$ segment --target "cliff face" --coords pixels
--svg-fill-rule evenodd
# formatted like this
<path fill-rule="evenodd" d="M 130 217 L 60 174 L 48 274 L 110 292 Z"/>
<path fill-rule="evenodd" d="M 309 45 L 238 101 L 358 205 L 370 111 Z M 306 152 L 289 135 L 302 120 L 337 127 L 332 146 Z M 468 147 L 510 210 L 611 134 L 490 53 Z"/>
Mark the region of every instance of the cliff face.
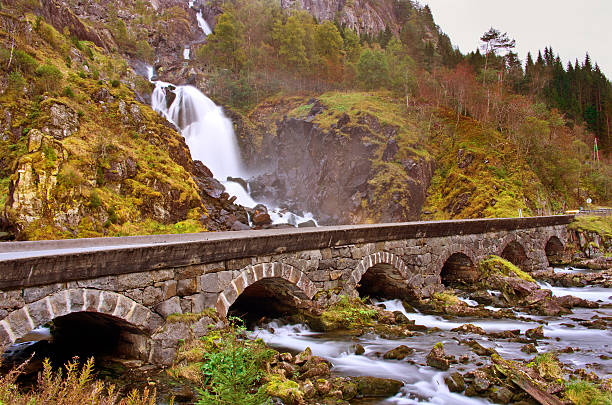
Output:
<path fill-rule="evenodd" d="M 397 23 L 393 9 L 393 1 L 383 0 L 374 2 L 367 0 L 281 0 L 281 8 L 300 8 L 308 11 L 320 21 L 338 19 L 340 23 L 345 25 L 355 30 L 359 33 L 367 33 L 374 34 L 384 30 L 388 27 L 394 30 L 397 28 Z"/>
<path fill-rule="evenodd" d="M 0 17 L 0 165 L 0 231 L 8 229 L 17 239 L 46 239 L 238 229 L 248 228 L 247 211 L 231 202 L 223 187 L 201 162 L 193 161 L 183 138 L 169 123 L 147 105 L 138 101 L 134 89 L 150 90 L 150 83 L 135 74 L 122 57 L 90 42 L 54 29 L 53 25 L 14 6 L 4 5 Z M 79 19 L 71 15 L 55 17 L 73 25 L 66 30 L 88 29 L 86 25 L 78 25 Z M 56 7 L 59 3 L 54 1 L 44 5 Z"/>
<path fill-rule="evenodd" d="M 302 100 L 301 104 L 293 100 L 286 105 L 296 106 L 266 132 L 255 155 L 250 159 L 257 167 L 267 166 L 267 171 L 250 182 L 253 195 L 256 199 L 267 199 L 284 204 L 293 211 L 311 211 L 321 224 L 339 224 L 377 222 L 394 222 L 418 219 L 434 168 L 433 163 L 425 151 L 414 149 L 418 142 L 412 138 L 410 125 L 393 106 L 398 106 L 383 96 L 360 93 L 345 94 L 327 93 L 316 99 Z M 250 116 L 259 117 L 260 111 L 256 111 Z"/>

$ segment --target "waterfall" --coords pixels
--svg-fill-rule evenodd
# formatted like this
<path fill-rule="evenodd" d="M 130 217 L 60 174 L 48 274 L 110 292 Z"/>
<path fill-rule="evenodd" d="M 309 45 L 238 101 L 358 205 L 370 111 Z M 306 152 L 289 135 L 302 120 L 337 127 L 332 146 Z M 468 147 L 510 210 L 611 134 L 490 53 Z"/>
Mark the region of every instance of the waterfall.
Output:
<path fill-rule="evenodd" d="M 200 28 L 207 36 L 211 34 L 212 32 L 208 24 L 204 18 L 201 11 L 200 10 L 197 14 L 197 18 L 198 24 Z"/>
<path fill-rule="evenodd" d="M 217 105 L 193 86 L 176 86 L 173 91 L 176 96 L 171 105 L 167 105 L 167 93 L 171 84 L 158 81 L 152 97 L 152 106 L 154 110 L 161 113 L 171 122 L 180 129 L 181 133 L 184 137 L 194 159 L 204 162 L 217 178 L 224 180 L 229 176 L 244 176 L 240 161 L 239 149 L 234 133 L 232 123 L 224 114 L 222 108 Z"/>
<path fill-rule="evenodd" d="M 156 86 L 152 96 L 152 108 L 163 115 L 180 130 L 190 150 L 193 159 L 202 161 L 212 172 L 216 179 L 220 179 L 229 194 L 237 197 L 236 202 L 241 205 L 253 208 L 258 204 L 240 184 L 227 180 L 228 176 L 246 178 L 250 177 L 241 164 L 241 159 L 238 145 L 231 120 L 225 116 L 222 108 L 218 106 L 196 88 L 192 86 L 177 86 L 161 81 L 154 81 Z M 276 224 L 287 223 L 295 226 L 300 223 L 312 220 L 316 223 L 312 215 L 308 213 L 302 216 L 276 208 L 269 208 L 269 214 L 272 222 Z M 175 94 L 175 98 L 169 106 L 167 96 L 170 91 Z M 153 76 L 152 69 L 149 76 Z"/>
<path fill-rule="evenodd" d="M 190 47 L 188 46 L 186 46 L 183 51 L 183 59 L 186 60 L 190 60 Z"/>

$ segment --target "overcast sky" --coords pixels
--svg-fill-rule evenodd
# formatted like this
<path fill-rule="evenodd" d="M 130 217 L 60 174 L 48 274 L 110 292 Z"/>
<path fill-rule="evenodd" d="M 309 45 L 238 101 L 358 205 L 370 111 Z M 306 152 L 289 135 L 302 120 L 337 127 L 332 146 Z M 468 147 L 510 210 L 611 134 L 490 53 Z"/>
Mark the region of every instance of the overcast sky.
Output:
<path fill-rule="evenodd" d="M 475 50 L 479 44 L 479 37 L 492 26 L 502 32 L 507 32 L 510 38 L 514 38 L 517 44 L 516 51 L 524 64 L 527 52 L 531 51 L 535 61 L 538 50 L 542 50 L 547 46 L 552 46 L 554 53 L 560 55 L 565 67 L 568 60 L 574 61 L 577 57 L 582 65 L 587 50 L 593 63 L 597 62 L 608 79 L 612 79 L 612 0 L 517 0 L 511 1 L 489 0 L 420 0 L 421 5 L 429 4 L 435 21 L 450 38 L 453 44 L 465 53 Z"/>

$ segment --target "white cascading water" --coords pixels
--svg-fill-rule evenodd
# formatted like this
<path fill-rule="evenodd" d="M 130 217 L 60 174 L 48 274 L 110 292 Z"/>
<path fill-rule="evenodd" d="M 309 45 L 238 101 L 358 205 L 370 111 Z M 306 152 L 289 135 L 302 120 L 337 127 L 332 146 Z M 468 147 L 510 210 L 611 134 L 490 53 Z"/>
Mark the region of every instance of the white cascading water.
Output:
<path fill-rule="evenodd" d="M 200 28 L 204 33 L 204 34 L 208 36 L 212 33 L 212 31 L 203 16 L 201 11 L 200 10 L 197 14 L 197 18 L 198 24 Z"/>
<path fill-rule="evenodd" d="M 183 59 L 186 60 L 190 60 L 190 47 L 188 46 L 186 46 L 183 51 Z"/>

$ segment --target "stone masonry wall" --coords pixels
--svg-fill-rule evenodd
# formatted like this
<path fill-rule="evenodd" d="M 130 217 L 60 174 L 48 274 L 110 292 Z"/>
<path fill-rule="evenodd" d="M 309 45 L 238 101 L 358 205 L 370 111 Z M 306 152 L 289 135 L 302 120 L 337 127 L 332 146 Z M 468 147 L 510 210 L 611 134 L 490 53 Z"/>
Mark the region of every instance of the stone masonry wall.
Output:
<path fill-rule="evenodd" d="M 158 364 L 170 364 L 174 358 L 179 339 L 205 334 L 212 320 L 206 317 L 194 325 L 168 324 L 163 321 L 172 313 L 198 313 L 208 308 L 215 308 L 223 317 L 231 305 L 247 287 L 264 278 L 283 279 L 293 287 L 293 293 L 306 301 L 312 299 L 313 305 L 323 307 L 336 300 L 341 294 L 356 296 L 356 287 L 364 273 L 375 264 L 384 263 L 396 270 L 395 277 L 402 277 L 406 287 L 418 296 L 426 296 L 443 289 L 439 275 L 445 262 L 453 253 L 463 253 L 476 265 L 488 255 L 501 253 L 508 243 L 517 242 L 524 248 L 527 258 L 525 266 L 529 269 L 549 267 L 545 252 L 546 242 L 555 235 L 565 244 L 568 236 L 565 224 L 556 226 L 485 233 L 355 244 L 321 249 L 282 253 L 173 268 L 103 277 L 0 292 L 0 344 L 9 344 L 32 329 L 59 316 L 78 311 L 100 312 L 126 321 L 142 332 L 146 338 L 136 352 L 139 357 Z"/>

